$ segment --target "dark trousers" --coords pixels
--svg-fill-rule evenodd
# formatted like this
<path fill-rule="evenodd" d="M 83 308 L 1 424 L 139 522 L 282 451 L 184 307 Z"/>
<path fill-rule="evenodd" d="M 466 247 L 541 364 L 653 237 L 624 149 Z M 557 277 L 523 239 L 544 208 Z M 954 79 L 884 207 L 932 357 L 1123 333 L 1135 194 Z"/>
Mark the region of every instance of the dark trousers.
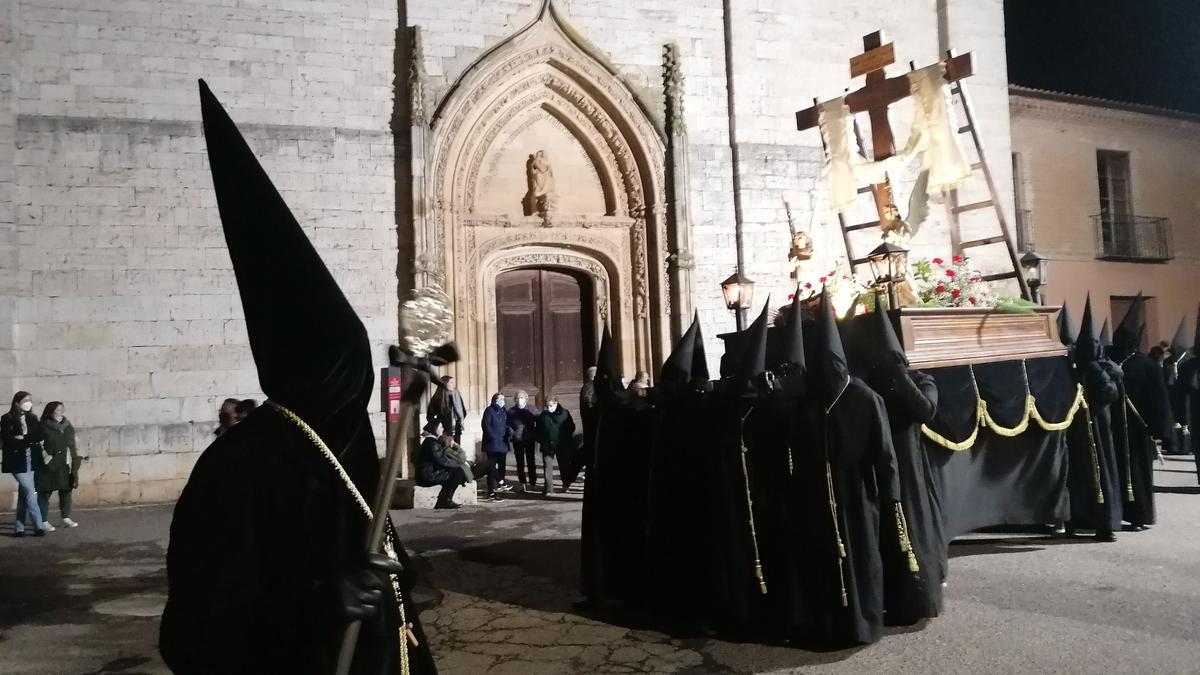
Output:
<path fill-rule="evenodd" d="M 513 445 L 516 458 L 516 462 L 518 477 L 521 483 L 525 485 L 528 470 L 528 485 L 533 486 L 537 483 L 537 473 L 535 457 L 535 443 L 530 439 L 529 441 L 514 441 Z"/>
<path fill-rule="evenodd" d="M 72 494 L 72 490 L 68 489 L 66 490 L 58 490 L 59 498 L 59 505 L 62 518 L 69 518 L 71 514 Z M 50 518 L 49 502 L 52 490 L 38 491 L 38 500 L 43 519 L 49 522 Z"/>
<path fill-rule="evenodd" d="M 469 480 L 461 468 L 449 468 L 450 477 L 445 482 L 441 483 L 441 491 L 436 502 L 441 505 L 451 502 L 455 491 L 470 480 L 477 481 L 486 475 L 490 476 L 493 465 L 490 455 L 488 461 L 472 465 L 472 475 Z M 494 491 L 489 487 L 489 492 Z"/>
<path fill-rule="evenodd" d="M 488 474 L 487 486 L 489 495 L 494 494 L 499 484 L 504 481 L 505 477 L 506 461 L 507 453 L 500 452 L 496 453 L 486 452 L 488 458 L 487 463 L 489 469 Z"/>

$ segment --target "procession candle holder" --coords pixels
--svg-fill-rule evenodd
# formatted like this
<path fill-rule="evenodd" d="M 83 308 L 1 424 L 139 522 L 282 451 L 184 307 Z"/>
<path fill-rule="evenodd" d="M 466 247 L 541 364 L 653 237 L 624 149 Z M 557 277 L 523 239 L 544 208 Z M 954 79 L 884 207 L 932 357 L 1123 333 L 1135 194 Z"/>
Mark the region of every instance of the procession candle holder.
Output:
<path fill-rule="evenodd" d="M 875 277 L 875 285 L 879 288 L 886 289 L 890 307 L 894 308 L 898 306 L 898 300 L 897 285 L 906 280 L 908 271 L 908 250 L 890 242 L 885 242 L 867 255 L 867 260 Z"/>

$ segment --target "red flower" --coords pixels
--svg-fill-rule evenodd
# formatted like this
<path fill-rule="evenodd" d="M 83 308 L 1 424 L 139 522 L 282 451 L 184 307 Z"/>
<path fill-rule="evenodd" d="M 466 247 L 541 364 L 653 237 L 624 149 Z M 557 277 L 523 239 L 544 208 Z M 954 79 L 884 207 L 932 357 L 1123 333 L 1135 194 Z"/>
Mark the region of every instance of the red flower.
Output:
<path fill-rule="evenodd" d="M 942 265 L 944 262 L 942 258 L 938 257 L 939 258 L 933 258 L 931 262 L 938 265 Z"/>
<path fill-rule="evenodd" d="M 943 284 L 938 284 L 935 289 L 935 292 L 940 293 L 945 292 L 947 287 Z"/>
<path fill-rule="evenodd" d="M 827 278 L 828 277 L 823 276 L 819 278 L 818 282 L 823 284 L 824 283 L 826 282 Z"/>
<path fill-rule="evenodd" d="M 812 289 L 813 287 L 811 283 L 812 282 L 806 282 L 804 285 L 804 287 L 808 289 Z"/>
<path fill-rule="evenodd" d="M 789 301 L 794 300 L 795 296 L 795 294 L 790 294 L 786 297 Z"/>
<path fill-rule="evenodd" d="M 964 260 L 962 256 L 953 256 L 952 260 L 954 264 L 959 264 L 963 262 L 964 262 Z"/>
<path fill-rule="evenodd" d="M 958 298 L 961 294 L 961 292 L 957 289 L 952 289 L 950 293 L 952 298 Z"/>
<path fill-rule="evenodd" d="M 973 305 L 977 303 L 977 299 L 974 297 L 970 297 L 969 296 L 968 301 Z"/>
<path fill-rule="evenodd" d="M 947 269 L 945 272 L 946 276 L 952 278 L 956 276 L 956 272 L 955 271 L 951 269 Z"/>

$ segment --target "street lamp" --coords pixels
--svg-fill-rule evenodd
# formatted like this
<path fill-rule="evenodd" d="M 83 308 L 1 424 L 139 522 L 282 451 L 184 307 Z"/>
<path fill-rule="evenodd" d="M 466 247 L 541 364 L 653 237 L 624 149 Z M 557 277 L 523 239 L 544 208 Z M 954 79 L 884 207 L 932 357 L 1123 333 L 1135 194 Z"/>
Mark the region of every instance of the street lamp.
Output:
<path fill-rule="evenodd" d="M 721 287 L 727 309 L 734 313 L 738 331 L 743 329 L 743 324 L 742 312 L 752 306 L 754 286 L 754 282 L 744 276 L 739 272 L 735 271 L 732 275 L 721 283 Z"/>
<path fill-rule="evenodd" d="M 1042 289 L 1048 282 L 1048 265 L 1049 259 L 1031 250 L 1021 257 L 1019 261 L 1021 266 L 1029 270 L 1030 275 L 1027 279 L 1032 301 L 1041 305 Z"/>
<path fill-rule="evenodd" d="M 889 242 L 885 242 L 869 253 L 867 259 L 875 278 L 875 286 L 886 286 L 889 300 L 889 307 L 894 308 L 898 307 L 898 297 L 896 285 L 906 280 L 908 269 L 908 250 Z"/>

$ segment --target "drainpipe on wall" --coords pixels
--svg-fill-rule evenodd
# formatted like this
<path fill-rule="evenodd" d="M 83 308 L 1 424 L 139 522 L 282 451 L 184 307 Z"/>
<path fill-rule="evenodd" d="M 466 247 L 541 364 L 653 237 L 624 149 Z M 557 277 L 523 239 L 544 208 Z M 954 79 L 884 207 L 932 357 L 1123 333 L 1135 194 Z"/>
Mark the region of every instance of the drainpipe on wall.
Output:
<path fill-rule="evenodd" d="M 739 274 L 745 276 L 743 230 L 743 216 L 741 196 L 740 158 L 737 134 L 732 39 L 732 19 L 731 0 L 723 0 L 724 48 L 727 89 L 727 103 L 728 135 L 731 152 L 733 199 L 734 206 L 735 228 L 736 268 Z M 744 310 L 735 311 L 736 328 L 740 331 L 744 328 Z"/>

